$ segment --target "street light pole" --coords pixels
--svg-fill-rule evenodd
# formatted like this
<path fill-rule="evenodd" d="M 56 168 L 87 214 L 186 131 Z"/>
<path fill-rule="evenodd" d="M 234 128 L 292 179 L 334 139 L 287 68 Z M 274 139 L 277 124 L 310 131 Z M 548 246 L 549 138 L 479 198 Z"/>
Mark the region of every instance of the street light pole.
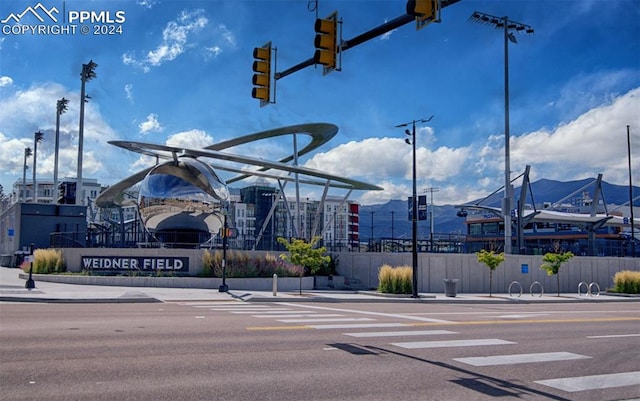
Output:
<path fill-rule="evenodd" d="M 411 140 L 407 139 L 404 141 L 408 144 L 412 145 L 412 214 L 411 218 L 412 222 L 412 298 L 419 298 L 418 291 L 418 272 L 417 227 L 417 188 L 416 165 L 416 123 L 428 122 L 434 117 L 432 116 L 427 119 L 421 119 L 402 124 L 396 126 L 396 128 L 409 126 L 407 125 L 412 124 L 412 130 L 406 129 L 404 134 L 411 136 Z"/>
<path fill-rule="evenodd" d="M 529 34 L 535 33 L 533 28 L 528 25 L 509 20 L 507 16 L 499 17 L 475 11 L 469 19 L 473 22 L 491 25 L 497 28 L 503 28 L 504 36 L 504 76 L 505 132 L 505 157 L 504 180 L 504 197 L 502 205 L 502 212 L 504 220 L 504 254 L 512 254 L 512 223 L 511 214 L 513 199 L 513 189 L 511 185 L 510 172 L 510 136 L 509 105 L 509 90 L 508 45 L 509 41 L 517 43 L 516 38 L 510 30 L 514 30 L 518 32 L 523 31 Z"/>
<path fill-rule="evenodd" d="M 78 148 L 77 178 L 76 185 L 76 194 L 75 205 L 84 205 L 84 199 L 82 189 L 83 184 L 82 177 L 83 144 L 84 124 L 84 105 L 88 100 L 89 97 L 85 95 L 85 86 L 86 82 L 96 77 L 94 70 L 98 65 L 91 60 L 88 64 L 83 64 L 81 74 L 81 89 L 80 110 L 79 125 Z"/>

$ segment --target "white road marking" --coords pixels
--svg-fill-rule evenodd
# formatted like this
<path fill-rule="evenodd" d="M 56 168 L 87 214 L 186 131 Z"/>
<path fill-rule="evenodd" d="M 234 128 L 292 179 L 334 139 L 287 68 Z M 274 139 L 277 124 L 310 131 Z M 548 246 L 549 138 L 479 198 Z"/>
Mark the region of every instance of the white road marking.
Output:
<path fill-rule="evenodd" d="M 303 305 L 297 304 L 296 307 L 305 308 L 315 309 L 319 309 L 344 313 L 349 313 L 370 315 L 403 319 L 418 321 L 438 323 L 453 323 L 453 322 L 446 320 L 403 314 L 384 313 L 358 310 L 324 307 L 312 305 Z M 284 302 L 280 305 L 294 306 L 294 304 Z"/>
<path fill-rule="evenodd" d="M 312 318 L 310 319 L 282 319 L 277 321 L 284 323 L 309 323 L 332 322 L 347 322 L 352 321 L 350 322 L 361 321 L 373 321 L 376 319 L 366 318 L 334 318 L 318 319 Z"/>
<path fill-rule="evenodd" d="M 299 311 L 292 311 L 289 309 L 272 309 L 268 310 L 257 310 L 259 311 L 253 310 L 231 311 L 232 314 L 254 314 L 258 312 L 262 314 L 296 314 L 301 312 Z M 316 312 L 312 312 L 310 313 L 314 313 Z"/>
<path fill-rule="evenodd" d="M 535 383 L 540 384 L 569 392 L 575 392 L 587 390 L 600 389 L 627 386 L 636 386 L 640 385 L 640 371 L 620 373 L 597 375 L 554 379 L 535 381 Z"/>
<path fill-rule="evenodd" d="M 261 318 L 281 318 L 279 319 L 286 318 L 319 318 L 340 317 L 345 315 L 337 314 L 264 314 L 262 315 L 252 315 L 252 317 Z"/>
<path fill-rule="evenodd" d="M 314 325 L 307 325 L 308 327 L 316 329 L 345 329 L 376 328 L 399 327 L 406 327 L 410 325 L 403 323 L 370 323 L 368 324 L 364 323 L 362 324 L 336 324 Z"/>
<path fill-rule="evenodd" d="M 484 357 L 453 358 L 455 359 L 453 360 L 475 366 L 484 366 L 505 365 L 525 363 L 545 362 L 571 360 L 578 359 L 587 359 L 592 357 L 566 352 L 552 352 L 550 353 L 515 354 L 513 355 L 500 355 Z"/>
<path fill-rule="evenodd" d="M 416 330 L 412 331 L 400 331 L 378 332 L 367 332 L 345 333 L 342 334 L 353 337 L 365 338 L 374 337 L 381 337 L 404 336 L 436 335 L 453 334 L 459 334 L 455 332 L 444 330 Z"/>
<path fill-rule="evenodd" d="M 615 338 L 634 337 L 640 337 L 640 334 L 620 334 L 618 335 L 610 335 L 590 336 L 585 337 L 587 338 L 593 339 L 604 338 Z"/>
<path fill-rule="evenodd" d="M 499 339 L 472 339 L 468 340 L 459 340 L 437 341 L 408 342 L 392 343 L 392 345 L 408 349 L 431 348 L 458 347 L 475 346 L 498 345 L 515 344 L 517 343 Z"/>
<path fill-rule="evenodd" d="M 544 313 L 532 313 L 530 314 L 523 314 L 505 315 L 497 316 L 498 318 L 509 319 L 516 319 L 529 318 L 548 315 Z"/>
<path fill-rule="evenodd" d="M 237 304 L 239 305 L 230 305 L 212 306 L 208 306 L 211 310 L 222 311 L 240 310 L 247 309 L 262 309 L 269 308 L 269 306 L 265 305 L 242 304 Z M 206 307 L 204 306 L 194 306 L 197 307 Z"/>

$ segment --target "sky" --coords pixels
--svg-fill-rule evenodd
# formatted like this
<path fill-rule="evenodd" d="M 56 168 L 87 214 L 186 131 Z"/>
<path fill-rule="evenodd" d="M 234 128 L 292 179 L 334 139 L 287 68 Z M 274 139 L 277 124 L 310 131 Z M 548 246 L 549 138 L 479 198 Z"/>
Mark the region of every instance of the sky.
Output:
<path fill-rule="evenodd" d="M 251 97 L 253 49 L 270 41 L 276 50 L 276 71 L 280 72 L 313 56 L 314 20 L 337 11 L 344 41 L 406 13 L 404 0 L 234 0 L 224 1 L 108 0 L 1 0 L 0 9 L 0 111 L 0 184 L 8 194 L 16 181 L 22 182 L 25 147 L 33 148 L 34 132 L 43 131 L 45 140 L 37 145 L 37 179 L 53 179 L 57 99 L 69 99 L 68 111 L 61 115 L 59 177 L 75 177 L 77 172 L 81 64 L 95 61 L 97 78 L 87 82 L 83 150 L 83 176 L 109 186 L 151 164 L 152 160 L 106 143 L 112 140 L 130 140 L 198 149 L 211 144 L 260 131 L 296 124 L 319 122 L 336 124 L 340 132 L 328 143 L 298 160 L 301 165 L 382 186 L 384 191 L 355 191 L 350 198 L 363 204 L 378 204 L 412 195 L 412 149 L 400 124 L 433 117 L 432 121 L 416 124 L 417 193 L 435 187 L 434 204 L 459 204 L 485 196 L 504 185 L 505 62 L 503 30 L 468 20 L 475 10 L 531 26 L 534 34 L 515 33 L 517 43 L 509 43 L 510 168 L 514 178 L 530 164 L 532 182 L 543 178 L 564 181 L 595 177 L 601 172 L 606 182 L 628 186 L 630 149 L 634 184 L 640 181 L 640 1 L 629 0 L 463 0 L 441 10 L 441 21 L 417 30 L 413 22 L 343 52 L 340 70 L 323 76 L 321 67 L 308 67 L 276 81 L 276 102 L 263 107 Z M 227 149 L 232 153 L 275 160 L 291 154 L 292 137 L 283 137 Z M 320 199 L 323 187 L 302 188 L 302 196 Z M 29 7 L 37 8 L 44 23 L 28 12 L 17 23 L 14 19 Z M 33 159 L 28 158 L 27 180 L 31 180 Z M 49 10 L 58 22 L 54 22 L 43 10 Z M 78 20 L 87 15 L 95 20 Z M 631 133 L 628 147 L 627 125 Z"/>

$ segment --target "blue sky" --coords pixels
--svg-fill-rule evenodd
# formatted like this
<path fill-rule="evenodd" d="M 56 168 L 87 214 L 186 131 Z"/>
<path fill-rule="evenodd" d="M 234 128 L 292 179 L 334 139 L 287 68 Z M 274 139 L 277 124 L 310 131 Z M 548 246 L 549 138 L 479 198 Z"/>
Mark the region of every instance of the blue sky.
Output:
<path fill-rule="evenodd" d="M 132 140 L 197 148 L 222 140 L 282 126 L 311 122 L 329 122 L 341 127 L 336 138 L 299 162 L 310 167 L 381 185 L 386 190 L 354 193 L 351 198 L 369 204 L 405 198 L 411 193 L 411 151 L 398 124 L 435 115 L 432 121 L 417 128 L 418 189 L 438 187 L 435 204 L 460 203 L 484 196 L 504 184 L 504 45 L 502 31 L 468 21 L 474 11 L 505 17 L 534 27 L 534 35 L 517 34 L 518 43 L 509 45 L 511 164 L 513 178 L 531 164 L 532 179 L 548 178 L 565 181 L 603 175 L 604 181 L 628 185 L 628 168 L 626 126 L 630 125 L 634 182 L 640 178 L 640 3 L 634 0 L 464 0 L 442 10 L 442 22 L 417 31 L 412 23 L 344 52 L 341 70 L 323 77 L 321 68 L 309 67 L 277 81 L 277 103 L 262 108 L 251 96 L 252 50 L 270 40 L 277 49 L 277 71 L 281 71 L 313 56 L 315 4 L 306 0 L 166 1 L 156 0 L 120 1 L 42 0 L 45 9 L 58 8 L 60 15 L 71 11 L 108 12 L 112 19 L 122 15 L 121 33 L 94 36 L 91 22 L 89 35 L 78 31 L 64 35 L 17 33 L 14 21 L 5 22 L 0 37 L 0 183 L 8 193 L 14 182 L 22 180 L 24 147 L 33 147 L 34 131 L 43 130 L 46 139 L 38 145 L 38 179 L 52 178 L 56 101 L 63 97 L 70 99 L 69 109 L 61 118 L 60 176 L 76 176 L 81 65 L 91 60 L 97 63 L 97 78 L 88 83 L 84 138 L 83 176 L 110 185 L 146 166 L 150 161 L 107 144 L 108 140 Z M 317 5 L 320 18 L 338 10 L 346 40 L 405 13 L 405 0 L 320 0 Z M 236 153 L 273 160 L 290 153 L 290 137 L 231 149 Z M 0 21 L 37 5 L 39 1 L 3 0 L 0 4 Z M 20 21 L 24 26 L 41 24 L 36 18 L 28 14 Z M 306 188 L 304 195 L 319 198 L 322 188 Z"/>

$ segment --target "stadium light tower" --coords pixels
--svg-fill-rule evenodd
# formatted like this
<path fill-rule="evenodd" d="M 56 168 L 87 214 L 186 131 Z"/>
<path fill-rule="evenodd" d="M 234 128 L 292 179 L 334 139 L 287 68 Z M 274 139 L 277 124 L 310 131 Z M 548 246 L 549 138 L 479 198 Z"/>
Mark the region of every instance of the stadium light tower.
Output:
<path fill-rule="evenodd" d="M 44 134 L 39 131 L 34 133 L 34 147 L 33 154 L 34 158 L 33 163 L 33 202 L 37 204 L 37 189 L 36 172 L 37 150 L 38 143 L 42 141 L 44 138 Z"/>
<path fill-rule="evenodd" d="M 502 212 L 504 220 L 504 251 L 506 255 L 512 253 L 512 226 L 511 214 L 513 199 L 513 190 L 511 186 L 510 171 L 510 148 L 509 115 L 509 88 L 508 45 L 509 41 L 517 43 L 516 38 L 512 31 L 520 32 L 524 31 L 528 34 L 534 34 L 533 28 L 528 25 L 509 20 L 507 16 L 503 17 L 499 17 L 475 11 L 469 19 L 473 22 L 483 24 L 490 25 L 498 29 L 503 29 L 504 35 L 504 89 L 505 117 L 505 160 L 504 197 L 502 205 Z"/>
<path fill-rule="evenodd" d="M 23 175 L 23 185 L 22 196 L 23 202 L 26 202 L 27 195 L 26 186 L 26 171 L 28 168 L 27 162 L 27 158 L 32 155 L 32 149 L 28 147 L 24 149 L 24 154 Z"/>
<path fill-rule="evenodd" d="M 60 117 L 67 109 L 69 100 L 64 98 L 57 100 L 56 117 L 55 145 L 54 156 L 54 178 L 53 176 L 54 191 L 57 191 L 58 187 L 58 175 L 59 153 L 59 139 L 60 121 Z"/>
<path fill-rule="evenodd" d="M 91 60 L 87 63 L 82 65 L 81 78 L 81 93 L 79 125 L 78 148 L 77 178 L 76 185 L 76 205 L 84 205 L 84 198 L 82 190 L 82 171 L 83 149 L 84 118 L 84 106 L 85 102 L 88 102 L 89 97 L 85 95 L 85 85 L 87 81 L 89 81 L 97 76 L 94 70 L 98 65 Z"/>
<path fill-rule="evenodd" d="M 417 259 L 417 209 L 416 158 L 416 123 L 422 123 L 432 121 L 433 115 L 427 119 L 414 120 L 403 124 L 397 125 L 396 128 L 405 127 L 412 124 L 412 130 L 406 129 L 404 134 L 411 136 L 411 139 L 407 138 L 404 140 L 407 144 L 412 145 L 413 156 L 412 171 L 412 212 L 411 216 L 412 224 L 412 298 L 419 298 L 418 292 L 417 267 L 418 264 Z"/>

